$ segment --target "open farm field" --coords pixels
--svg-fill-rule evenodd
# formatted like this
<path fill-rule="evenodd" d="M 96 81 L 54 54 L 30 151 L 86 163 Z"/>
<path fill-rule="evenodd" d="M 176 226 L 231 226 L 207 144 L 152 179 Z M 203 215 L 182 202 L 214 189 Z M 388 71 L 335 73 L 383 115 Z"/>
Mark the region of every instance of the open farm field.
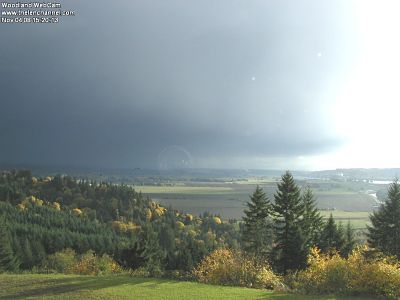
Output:
<path fill-rule="evenodd" d="M 369 218 L 370 212 L 356 211 L 346 211 L 337 210 L 333 211 L 321 211 L 321 215 L 325 218 L 327 218 L 332 214 L 335 220 L 342 223 L 345 227 L 350 219 L 351 224 L 354 229 L 365 229 L 366 225 L 370 225 L 370 221 Z"/>
<path fill-rule="evenodd" d="M 230 187 L 224 186 L 194 186 L 178 185 L 173 186 L 135 186 L 135 190 L 148 194 L 220 194 L 229 193 L 235 190 Z"/>
<path fill-rule="evenodd" d="M 180 183 L 176 185 L 146 186 L 135 186 L 135 189 L 145 194 L 166 206 L 170 206 L 188 213 L 199 214 L 203 213 L 207 211 L 211 213 L 220 215 L 224 218 L 231 218 L 241 219 L 245 205 L 258 183 L 266 192 L 269 198 L 272 199 L 276 189 L 277 183 L 272 180 L 254 179 L 249 179 L 249 181 L 234 182 Z M 369 214 L 373 209 L 376 204 L 376 198 L 366 192 L 367 188 L 376 190 L 383 187 L 369 184 L 353 183 L 343 183 L 339 184 L 330 182 L 312 181 L 309 183 L 312 188 L 316 197 L 318 207 L 323 210 L 335 210 L 334 217 L 344 221 L 351 220 L 355 221 L 355 227 L 364 228 Z M 349 212 L 346 216 L 339 216 L 338 212 Z M 356 214 L 361 211 L 362 219 Z M 307 183 L 303 182 L 303 186 Z"/>
<path fill-rule="evenodd" d="M 317 200 L 317 204 L 320 209 L 333 209 L 347 211 L 360 211 L 369 212 L 373 210 L 373 207 L 376 203 L 375 199 L 369 194 L 361 193 L 344 193 L 346 194 L 339 193 L 335 193 L 327 194 L 325 193 L 321 194 L 315 191 L 315 195 Z"/>

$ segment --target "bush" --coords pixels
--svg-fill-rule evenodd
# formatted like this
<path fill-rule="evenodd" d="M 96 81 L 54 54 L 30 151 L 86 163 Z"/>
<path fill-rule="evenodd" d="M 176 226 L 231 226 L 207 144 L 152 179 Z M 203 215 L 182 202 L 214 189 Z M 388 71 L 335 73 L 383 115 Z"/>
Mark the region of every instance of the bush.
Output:
<path fill-rule="evenodd" d="M 76 262 L 76 254 L 74 250 L 68 248 L 64 250 L 60 251 L 48 256 L 43 266 L 47 273 L 48 272 L 53 272 L 64 273 L 72 267 Z"/>
<path fill-rule="evenodd" d="M 400 263 L 395 258 L 381 255 L 381 256 L 371 259 L 367 259 L 363 253 L 368 249 L 364 248 L 353 252 L 353 254 L 348 258 L 349 274 L 349 288 L 352 293 L 356 293 L 381 296 L 393 299 L 400 299 Z"/>
<path fill-rule="evenodd" d="M 354 250 L 347 259 L 340 257 L 339 253 L 334 253 L 322 255 L 316 247 L 312 249 L 308 259 L 309 265 L 307 269 L 298 273 L 295 280 L 294 287 L 302 292 L 316 294 L 350 294 L 348 295 L 360 294 L 372 296 L 382 296 L 387 298 L 396 299 L 400 299 L 400 263 L 393 258 L 382 256 L 372 258 L 367 258 L 368 249 L 365 247 Z"/>
<path fill-rule="evenodd" d="M 43 266 L 43 269 L 47 272 L 45 273 L 51 272 L 68 273 L 86 275 L 90 275 L 113 274 L 122 272 L 121 268 L 111 257 L 106 254 L 101 256 L 97 256 L 93 251 L 89 251 L 79 257 L 74 250 L 70 249 L 66 249 L 55 253 L 49 256 Z"/>
<path fill-rule="evenodd" d="M 105 254 L 101 255 L 103 256 L 96 256 L 97 260 L 98 270 L 99 268 L 99 274 L 114 274 L 121 273 L 122 271 L 122 269 L 119 264 L 114 261 L 109 255 Z"/>
<path fill-rule="evenodd" d="M 307 293 L 320 294 L 345 293 L 347 292 L 347 284 L 349 275 L 346 260 L 340 256 L 337 252 L 330 253 L 323 256 L 318 248 L 312 248 L 308 260 L 308 265 L 307 269 L 298 273 L 293 287 Z"/>
<path fill-rule="evenodd" d="M 84 275 L 97 275 L 112 274 L 121 273 L 122 271 L 121 267 L 110 257 L 106 254 L 101 256 L 97 256 L 94 252 L 88 251 L 80 257 L 80 259 L 73 265 L 70 268 L 67 272 Z"/>
<path fill-rule="evenodd" d="M 217 249 L 204 259 L 193 271 L 194 277 L 200 282 L 214 284 L 262 288 L 274 289 L 283 287 L 283 285 L 280 277 L 274 274 L 270 266 L 267 262 L 258 260 L 256 258 L 248 256 L 241 252 L 234 252 L 228 249 Z"/>

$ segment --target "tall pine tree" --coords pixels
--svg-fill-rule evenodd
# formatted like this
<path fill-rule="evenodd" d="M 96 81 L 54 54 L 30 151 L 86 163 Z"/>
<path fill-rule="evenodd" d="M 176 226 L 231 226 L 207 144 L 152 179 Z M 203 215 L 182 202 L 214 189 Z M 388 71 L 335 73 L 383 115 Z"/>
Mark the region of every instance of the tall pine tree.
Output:
<path fill-rule="evenodd" d="M 157 276 L 161 274 L 163 265 L 164 258 L 164 252 L 161 248 L 159 242 L 159 238 L 157 233 L 154 229 L 151 223 L 145 223 L 142 227 L 142 229 L 139 235 L 139 239 L 141 251 L 141 256 L 144 260 L 145 264 L 144 265 L 145 269 L 149 272 L 151 276 Z"/>
<path fill-rule="evenodd" d="M 290 270 L 299 269 L 305 267 L 308 252 L 307 245 L 307 239 L 304 234 L 302 221 L 305 210 L 304 202 L 301 200 L 300 189 L 296 184 L 291 173 L 288 171 L 282 176 L 281 181 L 278 185 L 278 189 L 274 197 L 276 202 L 273 206 L 273 213 L 275 221 L 276 240 L 274 250 L 277 266 L 285 275 L 289 269 Z"/>
<path fill-rule="evenodd" d="M 374 211 L 370 217 L 372 226 L 368 227 L 368 241 L 371 246 L 387 254 L 394 255 L 400 259 L 400 184 L 396 178 L 393 183 L 389 186 L 387 201 L 382 205 L 378 211 Z"/>
<path fill-rule="evenodd" d="M 272 221 L 270 216 L 271 208 L 271 204 L 261 187 L 257 186 L 255 191 L 250 198 L 250 201 L 246 203 L 247 209 L 244 211 L 245 215 L 243 218 L 244 223 L 242 237 L 244 250 L 254 255 L 265 257 L 270 253 L 272 247 L 273 237 L 273 230 Z"/>
<path fill-rule="evenodd" d="M 307 243 L 308 247 L 310 247 L 317 244 L 320 238 L 321 233 L 324 223 L 322 217 L 319 212 L 317 208 L 315 198 L 311 189 L 308 185 L 303 194 L 302 198 L 304 205 L 304 214 L 302 224 L 304 234 L 307 239 Z"/>

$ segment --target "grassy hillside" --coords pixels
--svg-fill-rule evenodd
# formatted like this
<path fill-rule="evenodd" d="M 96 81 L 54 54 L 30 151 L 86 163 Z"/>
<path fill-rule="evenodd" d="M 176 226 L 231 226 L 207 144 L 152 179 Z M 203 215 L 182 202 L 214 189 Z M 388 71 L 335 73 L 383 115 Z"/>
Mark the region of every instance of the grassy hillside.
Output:
<path fill-rule="evenodd" d="M 322 297 L 316 297 L 292 295 L 260 290 L 243 288 L 206 285 L 202 284 L 159 279 L 154 279 L 134 278 L 127 276 L 108 276 L 100 277 L 68 275 L 0 275 L 0 299 L 111 299 L 161 299 L 165 300 L 172 299 L 174 300 L 183 299 L 266 299 L 295 300 L 328 299 L 366 299 L 368 298 Z"/>

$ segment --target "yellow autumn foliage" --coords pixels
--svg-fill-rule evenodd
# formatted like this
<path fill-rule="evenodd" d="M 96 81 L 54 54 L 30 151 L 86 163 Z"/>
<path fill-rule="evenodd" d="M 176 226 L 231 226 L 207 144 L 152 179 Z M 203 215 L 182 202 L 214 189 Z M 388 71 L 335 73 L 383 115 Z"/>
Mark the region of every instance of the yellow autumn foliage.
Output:
<path fill-rule="evenodd" d="M 127 222 L 126 224 L 126 228 L 128 232 L 137 232 L 139 231 L 141 227 L 138 225 L 132 222 Z"/>
<path fill-rule="evenodd" d="M 154 209 L 153 214 L 154 217 L 160 217 L 165 214 L 166 210 L 164 207 L 158 207 Z"/>
<path fill-rule="evenodd" d="M 274 274 L 269 264 L 253 257 L 247 256 L 241 252 L 234 252 L 229 249 L 218 249 L 203 259 L 201 263 L 193 270 L 193 275 L 199 282 L 211 284 L 226 285 L 260 288 L 275 289 L 282 289 L 284 286 L 281 279 L 278 275 Z"/>
<path fill-rule="evenodd" d="M 180 221 L 176 221 L 176 227 L 177 225 L 178 229 L 183 230 L 185 227 L 184 223 Z"/>
<path fill-rule="evenodd" d="M 78 208 L 74 208 L 73 210 L 72 208 L 72 212 L 76 215 L 78 216 L 82 215 L 82 210 Z"/>
<path fill-rule="evenodd" d="M 112 227 L 116 230 L 120 231 L 121 232 L 137 232 L 140 228 L 141 227 L 132 222 L 125 222 L 127 223 L 120 221 L 113 221 L 112 223 Z"/>
<path fill-rule="evenodd" d="M 149 221 L 153 219 L 156 219 L 162 216 L 166 213 L 167 209 L 159 204 L 153 201 L 150 201 L 149 204 L 149 208 L 146 208 L 145 210 L 146 220 Z"/>
<path fill-rule="evenodd" d="M 379 258 L 373 258 L 367 259 L 364 254 L 369 250 L 365 247 L 361 247 L 353 251 L 347 259 L 341 257 L 337 252 L 329 255 L 321 253 L 317 248 L 312 248 L 308 260 L 309 265 L 306 270 L 299 272 L 295 284 L 295 288 L 307 293 L 318 294 L 361 294 L 392 299 L 400 299 L 400 263 L 391 257 L 380 256 Z"/>
<path fill-rule="evenodd" d="M 93 275 L 112 274 L 121 273 L 122 271 L 121 267 L 109 256 L 106 254 L 99 256 L 95 255 L 93 252 L 89 251 L 81 256 L 67 271 L 67 273 L 70 273 L 84 275 Z"/>
<path fill-rule="evenodd" d="M 60 211 L 61 209 L 61 204 L 57 202 L 53 202 L 52 207 L 56 210 Z"/>
<path fill-rule="evenodd" d="M 27 210 L 27 208 L 25 204 L 21 203 L 17 205 L 17 208 L 22 211 Z"/>
<path fill-rule="evenodd" d="M 218 217 L 214 217 L 213 219 L 216 224 L 218 225 L 222 224 L 222 222 L 220 218 Z"/>
<path fill-rule="evenodd" d="M 193 221 L 193 215 L 191 214 L 186 214 L 186 221 L 189 222 Z"/>
<path fill-rule="evenodd" d="M 119 221 L 113 221 L 112 224 L 112 228 L 119 231 L 123 231 L 123 232 L 127 230 L 125 229 L 124 231 L 125 224 L 123 222 Z"/>
<path fill-rule="evenodd" d="M 30 197 L 26 197 L 22 202 L 23 205 L 25 206 L 29 206 L 29 204 L 30 204 L 38 206 L 43 206 L 44 202 L 44 201 L 34 196 L 28 196 Z"/>

